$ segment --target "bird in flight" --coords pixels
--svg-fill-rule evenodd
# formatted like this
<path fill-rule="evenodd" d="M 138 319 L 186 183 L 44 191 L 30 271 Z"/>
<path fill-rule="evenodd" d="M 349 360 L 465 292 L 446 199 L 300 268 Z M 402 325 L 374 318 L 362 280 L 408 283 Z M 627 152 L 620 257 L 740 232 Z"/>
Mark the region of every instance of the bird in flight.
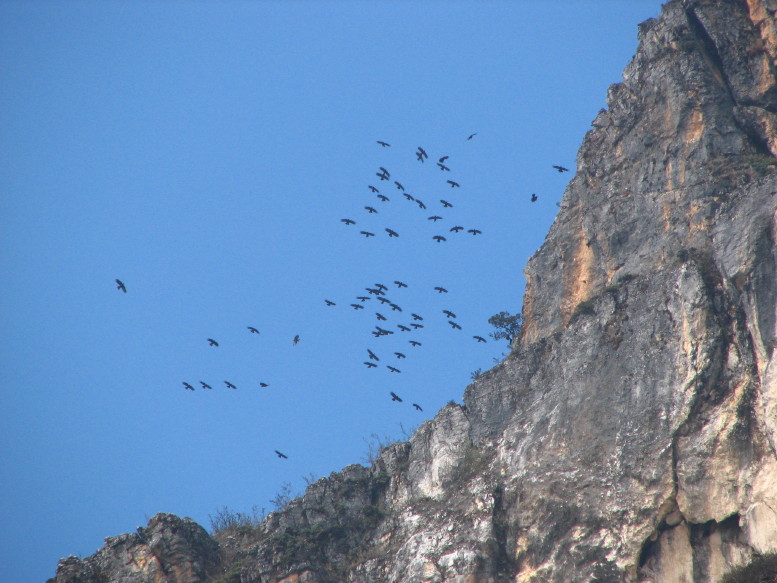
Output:
<path fill-rule="evenodd" d="M 415 314 L 416 313 L 411 313 L 411 317 L 412 316 L 414 320 L 422 321 L 424 318 L 419 315 Z"/>
<path fill-rule="evenodd" d="M 466 138 L 466 140 L 470 140 L 479 132 L 476 132 L 471 134 Z"/>
<path fill-rule="evenodd" d="M 456 315 L 452 312 L 449 310 L 443 310 L 443 312 L 447 317 L 452 318 L 456 318 Z"/>
<path fill-rule="evenodd" d="M 373 360 L 378 361 L 380 360 L 378 356 L 373 353 L 370 349 L 367 349 L 368 354 L 370 359 Z"/>
<path fill-rule="evenodd" d="M 474 235 L 482 234 L 482 231 L 478 229 L 470 229 L 466 232 L 472 233 Z"/>
<path fill-rule="evenodd" d="M 386 169 L 382 167 L 378 167 L 381 172 L 382 173 L 388 177 L 390 177 L 390 172 Z"/>
<path fill-rule="evenodd" d="M 390 201 L 389 197 L 388 197 L 384 195 L 381 194 L 377 195 L 378 199 L 382 201 L 382 202 L 386 202 Z"/>
<path fill-rule="evenodd" d="M 437 162 L 438 168 L 439 166 L 442 171 L 450 171 L 450 168 L 441 163 Z"/>
<path fill-rule="evenodd" d="M 183 382 L 182 384 L 183 384 L 186 390 L 190 390 L 193 391 L 195 390 L 193 386 L 187 382 Z"/>
<path fill-rule="evenodd" d="M 353 304 L 349 304 L 355 309 L 353 310 L 364 309 L 364 307 L 362 304 L 358 304 L 354 303 Z"/>
<path fill-rule="evenodd" d="M 423 202 L 419 199 L 416 199 L 416 201 L 419 207 L 420 208 L 425 210 L 427 208 Z"/>
<path fill-rule="evenodd" d="M 451 320 L 448 320 L 448 323 L 455 329 L 462 329 L 460 325 L 455 322 Z"/>
<path fill-rule="evenodd" d="M 390 392 L 390 393 L 392 400 L 393 401 L 402 402 L 402 399 L 397 395 L 393 392 Z"/>
<path fill-rule="evenodd" d="M 474 336 L 472 337 L 478 341 L 478 342 L 482 342 L 485 343 L 486 341 L 483 337 L 479 336 Z"/>
<path fill-rule="evenodd" d="M 382 304 L 391 303 L 390 299 L 389 299 L 385 297 L 380 296 L 376 299 Z"/>
<path fill-rule="evenodd" d="M 393 283 L 397 285 L 399 288 L 406 287 L 404 288 L 408 287 L 407 284 L 404 283 L 400 281 L 395 280 Z"/>
<path fill-rule="evenodd" d="M 293 339 L 293 346 L 296 346 L 298 343 L 300 339 L 300 337 L 297 333 Z"/>
<path fill-rule="evenodd" d="M 401 371 L 393 366 L 387 365 L 387 367 L 391 372 L 400 373 L 401 373 Z"/>
<path fill-rule="evenodd" d="M 423 411 L 423 410 L 420 405 L 416 404 L 418 403 L 413 403 L 413 407 L 419 411 Z"/>
<path fill-rule="evenodd" d="M 363 302 L 370 300 L 371 298 L 367 296 L 357 296 L 357 300 L 358 299 Z"/>
<path fill-rule="evenodd" d="M 389 237 L 397 237 L 400 235 L 393 230 L 389 228 L 385 228 L 385 231 L 388 233 Z"/>
<path fill-rule="evenodd" d="M 288 459 L 288 456 L 281 452 L 277 450 L 274 450 L 275 454 L 280 458 L 284 459 Z"/>
<path fill-rule="evenodd" d="M 332 306 L 336 305 L 336 303 L 327 299 L 324 300 L 327 306 Z"/>
<path fill-rule="evenodd" d="M 400 324 L 398 327 L 401 331 L 411 331 L 409 330 L 411 329 L 406 326 Z"/>
<path fill-rule="evenodd" d="M 418 147 L 418 151 L 416 154 L 418 159 L 422 162 L 426 159 L 428 158 L 428 154 L 426 152 L 422 147 Z"/>
<path fill-rule="evenodd" d="M 407 357 L 403 354 L 404 353 L 399 352 L 396 352 L 394 353 L 398 359 L 403 359 Z"/>
<path fill-rule="evenodd" d="M 464 229 L 463 228 L 462 226 L 455 226 L 450 229 L 450 232 L 459 232 Z"/>
<path fill-rule="evenodd" d="M 439 242 L 446 241 L 448 240 L 443 236 L 439 235 L 436 235 L 432 237 L 432 238 L 439 243 Z"/>
<path fill-rule="evenodd" d="M 402 312 L 403 311 L 401 307 L 394 303 L 389 303 L 389 305 L 392 309 L 392 311 L 398 311 Z"/>
<path fill-rule="evenodd" d="M 536 202 L 538 198 L 536 194 L 533 193 L 530 198 L 531 202 Z"/>
<path fill-rule="evenodd" d="M 447 184 L 448 182 L 451 186 L 451 188 L 460 187 L 460 184 L 456 182 L 451 180 L 447 180 Z"/>
<path fill-rule="evenodd" d="M 369 368 L 373 368 L 377 367 L 377 365 L 373 363 L 368 361 L 364 361 L 363 364 L 364 364 Z"/>
<path fill-rule="evenodd" d="M 440 201 L 443 205 L 444 208 L 451 208 L 453 205 L 450 203 L 442 199 L 440 199 Z"/>
<path fill-rule="evenodd" d="M 372 185 L 368 185 L 369 189 L 374 193 L 379 193 L 379 189 L 375 187 Z"/>
<path fill-rule="evenodd" d="M 437 286 L 433 288 L 435 289 L 434 290 L 438 291 L 438 293 L 448 293 L 448 290 L 442 287 L 438 286 Z"/>
<path fill-rule="evenodd" d="M 383 147 L 390 147 L 390 144 L 384 141 L 378 140 L 377 143 Z"/>
<path fill-rule="evenodd" d="M 410 325 L 415 329 L 419 329 L 424 328 L 424 325 L 415 323 L 411 323 Z"/>
<path fill-rule="evenodd" d="M 379 313 L 376 313 L 376 316 L 379 321 L 386 321 L 387 319 L 386 317 Z"/>
<path fill-rule="evenodd" d="M 372 207 L 368 206 L 366 206 L 363 208 L 369 212 L 367 213 L 373 214 L 378 213 L 378 211 Z"/>
<path fill-rule="evenodd" d="M 356 224 L 355 221 L 352 220 L 347 218 L 344 218 L 340 221 L 347 225 L 351 225 Z"/>
<path fill-rule="evenodd" d="M 382 290 L 378 289 L 370 288 L 365 288 L 370 294 L 377 295 L 385 295 L 385 294 Z"/>
<path fill-rule="evenodd" d="M 233 384 L 227 381 L 224 381 L 225 385 L 229 388 L 233 389 L 237 389 L 237 387 Z"/>
<path fill-rule="evenodd" d="M 415 347 L 423 345 L 419 342 L 414 340 L 410 340 L 409 343 L 413 346 Z"/>
<path fill-rule="evenodd" d="M 261 388 L 265 388 L 269 386 L 270 385 L 264 382 L 261 382 L 259 383 Z"/>
<path fill-rule="evenodd" d="M 553 165 L 552 167 L 558 171 L 559 173 L 568 172 L 569 170 L 569 169 L 559 165 Z"/>
<path fill-rule="evenodd" d="M 256 334 L 260 334 L 259 330 L 254 327 L 250 326 L 247 326 L 247 328 L 251 333 Z"/>
<path fill-rule="evenodd" d="M 389 176 L 385 174 L 379 172 L 375 174 L 382 180 L 389 180 Z"/>
<path fill-rule="evenodd" d="M 407 193 L 403 193 L 403 195 L 407 200 L 411 201 L 415 201 L 415 198 L 411 195 Z"/>
<path fill-rule="evenodd" d="M 450 156 L 446 155 L 439 158 L 438 163 L 444 163 L 449 157 Z"/>
<path fill-rule="evenodd" d="M 208 384 L 202 381 L 199 381 L 203 388 L 206 389 L 212 389 L 212 387 Z"/>
<path fill-rule="evenodd" d="M 442 220 L 442 217 L 438 216 L 434 215 L 436 216 L 431 216 L 426 220 L 430 220 L 434 222 L 437 222 L 437 220 Z"/>
<path fill-rule="evenodd" d="M 122 292 L 127 293 L 126 287 L 124 283 L 120 280 L 119 279 L 115 279 L 115 280 L 117 284 L 117 289 L 121 290 Z"/>
<path fill-rule="evenodd" d="M 360 231 L 360 234 L 363 234 L 367 238 L 375 236 L 374 233 L 369 232 L 365 231 Z"/>
<path fill-rule="evenodd" d="M 207 340 L 210 346 L 213 346 L 218 347 L 219 345 L 219 343 L 213 339 L 212 338 L 208 338 Z"/>
<path fill-rule="evenodd" d="M 405 190 L 403 185 L 397 181 L 394 181 L 395 184 L 398 190 L 404 191 Z"/>
<path fill-rule="evenodd" d="M 377 326 L 376 325 L 376 329 L 377 335 L 389 335 L 394 334 L 394 332 L 383 329 L 381 327 Z"/>
<path fill-rule="evenodd" d="M 379 283 L 375 283 L 375 288 L 376 288 L 384 292 L 388 290 L 388 287 L 383 284 Z"/>

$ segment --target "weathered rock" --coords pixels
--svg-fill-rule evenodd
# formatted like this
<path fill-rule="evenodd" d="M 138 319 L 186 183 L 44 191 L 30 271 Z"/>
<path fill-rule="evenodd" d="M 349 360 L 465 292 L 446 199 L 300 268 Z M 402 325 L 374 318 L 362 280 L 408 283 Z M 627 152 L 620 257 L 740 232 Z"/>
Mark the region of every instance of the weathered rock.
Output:
<path fill-rule="evenodd" d="M 259 528 L 219 533 L 221 581 L 246 583 L 553 582 L 711 582 L 760 553 L 777 552 L 777 245 L 777 33 L 775 0 L 675 0 L 665 4 L 661 17 L 639 25 L 639 51 L 608 94 L 608 109 L 599 113 L 579 152 L 577 170 L 545 242 L 528 264 L 522 333 L 509 356 L 466 389 L 463 406 L 448 405 L 404 443 L 387 447 L 372 467 L 351 466 L 310 486 L 305 496 L 269 517 Z M 60 562 L 56 583 L 106 581 L 200 581 L 215 563 L 213 546 L 166 543 L 168 549 L 209 549 L 197 557 L 187 551 L 152 555 L 153 546 L 127 536 L 113 539 L 92 558 Z M 169 578 L 170 569 L 179 569 L 182 579 Z"/>

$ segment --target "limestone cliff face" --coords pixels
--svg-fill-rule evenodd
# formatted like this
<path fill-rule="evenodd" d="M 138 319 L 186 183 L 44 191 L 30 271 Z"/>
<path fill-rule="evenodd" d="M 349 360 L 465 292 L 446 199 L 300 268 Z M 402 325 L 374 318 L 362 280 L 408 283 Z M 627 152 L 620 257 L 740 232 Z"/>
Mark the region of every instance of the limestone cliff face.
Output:
<path fill-rule="evenodd" d="M 514 582 L 716 582 L 728 570 L 777 547 L 777 245 L 777 0 L 675 0 L 665 5 L 661 17 L 640 25 L 640 46 L 621 83 L 609 88 L 608 109 L 599 113 L 579 152 L 576 175 L 564 194 L 562 208 L 542 247 L 528 263 L 523 332 L 507 359 L 467 388 L 463 406 L 448 405 L 406 442 L 389 447 L 372 467 L 351 466 L 312 485 L 304 497 L 268 517 L 259 529 L 236 529 L 211 539 L 188 523 L 184 529 L 173 529 L 174 517 L 153 518 L 145 536 L 119 536 L 91 558 L 61 561 L 54 583 L 91 583 L 110 581 L 285 583 Z"/>

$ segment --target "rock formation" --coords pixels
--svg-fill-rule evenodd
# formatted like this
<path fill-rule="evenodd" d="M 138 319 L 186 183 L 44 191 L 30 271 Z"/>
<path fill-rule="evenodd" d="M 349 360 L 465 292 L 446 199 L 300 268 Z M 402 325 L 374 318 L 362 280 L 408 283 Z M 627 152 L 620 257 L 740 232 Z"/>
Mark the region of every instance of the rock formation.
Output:
<path fill-rule="evenodd" d="M 580 149 L 576 172 L 544 244 L 528 263 L 523 329 L 508 358 L 466 388 L 463 406 L 449 404 L 405 442 L 389 446 L 371 467 L 351 466 L 310 486 L 304 496 L 271 515 L 257 528 L 233 528 L 211 537 L 192 522 L 167 515 L 156 516 L 141 533 L 108 539 L 107 545 L 90 558 L 62 560 L 52 583 L 142 582 L 339 583 L 455 582 L 460 583 L 604 582 L 711 583 L 758 554 L 777 551 L 777 246 L 777 0 L 673 0 L 664 6 L 661 17 L 639 25 L 639 51 L 608 94 L 608 108 L 598 114 Z"/>

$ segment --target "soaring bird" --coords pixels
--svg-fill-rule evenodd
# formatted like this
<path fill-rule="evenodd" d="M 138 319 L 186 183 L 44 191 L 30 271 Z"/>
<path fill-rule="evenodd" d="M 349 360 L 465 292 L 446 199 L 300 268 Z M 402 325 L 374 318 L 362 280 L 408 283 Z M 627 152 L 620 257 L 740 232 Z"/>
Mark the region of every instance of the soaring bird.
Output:
<path fill-rule="evenodd" d="M 440 163 L 444 163 L 449 157 L 450 156 L 446 155 L 438 159 L 439 164 Z"/>
<path fill-rule="evenodd" d="M 402 331 L 411 331 L 409 330 L 411 329 L 406 326 L 400 324 L 400 325 L 396 326 Z"/>
<path fill-rule="evenodd" d="M 213 339 L 212 338 L 208 338 L 207 340 L 210 346 L 213 346 L 218 347 L 219 345 L 219 343 Z"/>
<path fill-rule="evenodd" d="M 399 288 L 408 287 L 407 284 L 404 283 L 400 281 L 395 280 L 393 283 L 397 285 Z"/>
<path fill-rule="evenodd" d="M 439 242 L 446 241 L 448 240 L 443 236 L 439 235 L 436 235 L 432 237 L 432 238 L 439 243 Z"/>
<path fill-rule="evenodd" d="M 419 411 L 423 411 L 423 410 L 420 405 L 416 404 L 418 403 L 413 403 L 413 407 Z"/>
<path fill-rule="evenodd" d="M 478 342 L 482 342 L 485 343 L 486 341 L 483 337 L 479 336 L 474 336 L 472 337 L 478 341 Z"/>
<path fill-rule="evenodd" d="M 300 339 L 300 337 L 297 333 L 293 339 L 293 346 L 296 346 L 298 343 Z"/>
<path fill-rule="evenodd" d="M 336 305 L 336 303 L 327 299 L 324 300 L 327 306 L 332 306 Z"/>
<path fill-rule="evenodd" d="M 414 320 L 421 321 L 424 319 L 424 318 L 419 315 L 415 314 L 416 313 L 411 313 L 411 317 L 412 316 Z"/>
<path fill-rule="evenodd" d="M 383 174 L 384 174 L 388 177 L 390 177 L 390 172 L 386 169 L 382 167 L 379 167 L 379 168 Z"/>
<path fill-rule="evenodd" d="M 117 284 L 117 289 L 118 289 L 125 293 L 127 292 L 125 284 L 120 280 L 119 279 L 115 279 L 115 281 Z"/>
<path fill-rule="evenodd" d="M 570 170 L 569 169 L 559 165 L 553 165 L 552 167 L 558 171 L 560 173 L 566 172 Z"/>
<path fill-rule="evenodd" d="M 405 190 L 403 185 L 397 181 L 394 182 L 398 190 L 404 191 Z"/>
<path fill-rule="evenodd" d="M 362 302 L 364 302 L 370 300 L 371 298 L 367 296 L 357 296 L 357 300 L 358 299 Z"/>
<path fill-rule="evenodd" d="M 422 154 L 420 152 L 416 152 L 416 154 L 417 160 L 423 163 L 424 162 L 424 158 Z"/>
<path fill-rule="evenodd" d="M 449 318 L 455 318 L 457 317 L 452 311 L 445 309 L 447 310 L 443 310 L 443 313 Z"/>
<path fill-rule="evenodd" d="M 403 195 L 407 200 L 411 201 L 415 201 L 415 198 L 411 195 L 407 193 L 403 193 Z"/>
<path fill-rule="evenodd" d="M 378 213 L 378 212 L 375 208 L 368 206 L 366 206 L 363 208 L 369 212 L 367 213 L 374 214 Z"/>
<path fill-rule="evenodd" d="M 380 290 L 385 292 L 386 290 L 387 292 L 388 288 L 386 285 L 379 283 L 374 283 L 375 287 Z"/>
<path fill-rule="evenodd" d="M 435 289 L 434 290 L 439 292 L 437 293 L 448 293 L 448 290 L 442 287 L 438 286 L 437 286 L 433 288 Z"/>
<path fill-rule="evenodd" d="M 423 345 L 419 342 L 414 340 L 410 340 L 409 343 L 413 346 L 415 347 Z"/>
<path fill-rule="evenodd" d="M 373 360 L 378 361 L 380 360 L 378 356 L 373 353 L 370 349 L 367 349 L 368 354 L 370 359 Z"/>
<path fill-rule="evenodd" d="M 373 368 L 377 367 L 377 365 L 373 363 L 368 361 L 364 361 L 363 365 L 364 364 L 369 368 Z"/>
<path fill-rule="evenodd" d="M 420 208 L 424 210 L 427 208 L 425 204 L 419 199 L 416 199 L 416 202 Z"/>
<path fill-rule="evenodd" d="M 386 196 L 378 193 L 377 198 L 383 202 L 387 202 L 390 201 L 389 197 Z"/>
<path fill-rule="evenodd" d="M 538 198 L 536 194 L 533 193 L 530 198 L 531 202 L 536 202 Z"/>
<path fill-rule="evenodd" d="M 374 233 L 369 232 L 365 231 L 360 231 L 360 234 L 363 234 L 367 238 L 375 236 Z"/>
<path fill-rule="evenodd" d="M 353 303 L 349 305 L 355 309 L 353 310 L 364 309 L 364 306 L 361 304 Z"/>
<path fill-rule="evenodd" d="M 379 313 L 376 313 L 376 316 L 379 321 L 386 321 L 387 319 L 386 317 Z"/>
<path fill-rule="evenodd" d="M 259 384 L 261 388 L 265 388 L 269 386 L 269 384 L 264 382 L 260 382 Z"/>
<path fill-rule="evenodd" d="M 462 329 L 460 325 L 455 322 L 451 320 L 448 320 L 448 323 L 455 329 Z"/>
<path fill-rule="evenodd" d="M 439 168 L 443 171 L 450 171 L 450 168 L 441 163 L 438 162 L 437 164 Z"/>
<path fill-rule="evenodd" d="M 393 366 L 387 365 L 387 367 L 391 372 L 400 373 L 401 373 L 401 371 Z"/>
<path fill-rule="evenodd" d="M 381 304 L 387 304 L 385 303 L 391 304 L 391 300 L 385 297 L 380 296 L 376 298 Z"/>
<path fill-rule="evenodd" d="M 472 228 L 474 229 L 470 229 L 466 232 L 471 233 L 474 235 L 482 234 L 482 231 L 478 229 L 476 229 Z"/>
<path fill-rule="evenodd" d="M 370 294 L 377 295 L 385 295 L 385 294 L 382 290 L 378 289 L 370 288 L 365 288 Z"/>
<path fill-rule="evenodd" d="M 434 222 L 437 222 L 437 220 L 442 220 L 442 217 L 435 215 L 434 216 L 430 216 L 427 220 L 430 220 Z"/>
<path fill-rule="evenodd" d="M 389 304 L 392 309 L 392 311 L 398 311 L 402 312 L 403 311 L 401 307 L 394 303 L 389 303 Z"/>
<path fill-rule="evenodd" d="M 470 140 L 479 132 L 476 132 L 471 134 L 466 138 L 466 140 Z"/>
<path fill-rule="evenodd" d="M 389 179 L 389 175 L 385 173 L 381 173 L 379 172 L 375 174 L 381 179 L 379 180 L 384 180 L 388 181 Z"/>
<path fill-rule="evenodd" d="M 462 226 L 455 226 L 450 229 L 450 232 L 459 232 L 464 229 L 463 228 Z"/>
<path fill-rule="evenodd" d="M 369 189 L 374 193 L 379 193 L 379 189 L 375 187 L 372 185 L 368 185 Z"/>
<path fill-rule="evenodd" d="M 233 389 L 237 389 L 237 387 L 233 384 L 228 381 L 224 381 L 225 385 L 229 388 Z"/>
<path fill-rule="evenodd" d="M 206 389 L 212 389 L 212 387 L 208 384 L 202 381 L 199 381 L 203 388 Z"/>
<path fill-rule="evenodd" d="M 403 354 L 404 353 L 399 352 L 396 352 L 394 353 L 398 359 L 403 359 L 407 357 Z"/>
<path fill-rule="evenodd" d="M 355 221 L 352 220 L 347 218 L 344 218 L 340 221 L 347 225 L 351 225 L 356 224 Z"/>
<path fill-rule="evenodd" d="M 424 328 L 424 325 L 416 323 L 411 323 L 410 325 L 415 329 L 420 329 Z"/>
<path fill-rule="evenodd" d="M 460 184 L 456 182 L 451 180 L 447 180 L 447 183 L 451 185 L 451 188 L 460 187 Z"/>
<path fill-rule="evenodd" d="M 443 205 L 444 208 L 451 208 L 453 205 L 450 203 L 442 199 L 440 199 L 440 201 Z"/>
<path fill-rule="evenodd" d="M 418 147 L 418 152 L 422 157 L 427 158 L 428 158 L 428 154 L 426 152 L 422 147 Z"/>
<path fill-rule="evenodd" d="M 385 330 L 378 326 L 376 326 L 376 330 L 379 336 L 380 335 L 390 335 L 395 333 L 393 331 Z"/>
<path fill-rule="evenodd" d="M 256 334 L 260 334 L 259 330 L 254 327 L 250 326 L 247 326 L 247 328 L 251 333 Z"/>
<path fill-rule="evenodd" d="M 193 386 L 187 382 L 183 382 L 182 384 L 183 384 L 186 390 L 190 390 L 193 391 L 195 390 Z"/>
<path fill-rule="evenodd" d="M 274 450 L 275 454 L 280 458 L 284 459 L 288 459 L 288 456 L 281 452 L 277 450 Z"/>
<path fill-rule="evenodd" d="M 383 147 L 390 147 L 390 144 L 384 141 L 378 140 L 377 143 Z"/>
<path fill-rule="evenodd" d="M 390 393 L 392 400 L 393 401 L 402 402 L 402 399 L 397 395 L 393 392 L 390 392 Z"/>

